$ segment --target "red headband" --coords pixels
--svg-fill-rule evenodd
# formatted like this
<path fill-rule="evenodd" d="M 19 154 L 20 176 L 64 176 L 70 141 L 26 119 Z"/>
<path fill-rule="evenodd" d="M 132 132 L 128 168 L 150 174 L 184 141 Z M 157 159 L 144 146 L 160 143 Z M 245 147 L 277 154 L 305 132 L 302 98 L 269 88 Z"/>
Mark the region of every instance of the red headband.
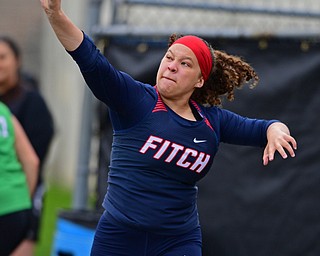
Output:
<path fill-rule="evenodd" d="M 203 76 L 205 81 L 208 79 L 211 72 L 212 66 L 212 57 L 211 52 L 209 48 L 202 39 L 196 36 L 188 35 L 189 36 L 184 36 L 176 40 L 172 45 L 175 44 L 181 44 L 187 46 L 195 55 L 198 61 L 201 70 L 202 76 Z"/>

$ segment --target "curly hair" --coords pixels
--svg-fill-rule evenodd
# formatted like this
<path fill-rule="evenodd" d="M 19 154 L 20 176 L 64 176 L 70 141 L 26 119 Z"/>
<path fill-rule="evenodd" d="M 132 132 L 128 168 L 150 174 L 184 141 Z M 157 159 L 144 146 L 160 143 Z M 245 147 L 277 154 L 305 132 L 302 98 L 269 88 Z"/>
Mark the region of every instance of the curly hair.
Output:
<path fill-rule="evenodd" d="M 228 54 L 219 50 L 214 50 L 208 42 L 202 39 L 211 51 L 213 62 L 211 73 L 208 79 L 201 88 L 196 88 L 191 97 L 194 100 L 200 104 L 208 106 L 218 105 L 222 106 L 222 98 L 225 97 L 230 101 L 234 100 L 234 93 L 235 89 L 240 89 L 244 84 L 248 84 L 252 89 L 259 83 L 259 77 L 251 65 L 246 62 L 240 57 Z M 182 37 L 182 35 L 172 34 L 169 38 L 168 46 L 170 47 L 178 38 Z"/>

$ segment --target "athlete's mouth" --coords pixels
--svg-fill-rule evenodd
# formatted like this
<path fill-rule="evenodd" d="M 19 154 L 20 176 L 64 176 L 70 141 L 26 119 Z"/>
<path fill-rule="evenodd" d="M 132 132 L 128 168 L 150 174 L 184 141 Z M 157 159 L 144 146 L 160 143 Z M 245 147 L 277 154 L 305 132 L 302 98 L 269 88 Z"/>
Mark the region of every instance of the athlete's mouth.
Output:
<path fill-rule="evenodd" d="M 177 82 L 175 80 L 169 77 L 163 76 L 162 78 L 175 82 Z"/>

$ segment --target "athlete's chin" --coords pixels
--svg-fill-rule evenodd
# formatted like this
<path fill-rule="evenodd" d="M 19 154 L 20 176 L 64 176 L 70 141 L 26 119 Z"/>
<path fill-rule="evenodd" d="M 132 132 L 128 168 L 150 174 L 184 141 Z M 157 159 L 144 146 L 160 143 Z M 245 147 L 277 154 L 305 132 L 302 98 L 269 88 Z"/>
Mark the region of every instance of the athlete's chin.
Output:
<path fill-rule="evenodd" d="M 173 93 L 173 90 L 172 86 L 159 86 L 158 88 L 157 86 L 159 94 L 164 97 L 166 98 L 171 96 L 170 95 Z"/>
<path fill-rule="evenodd" d="M 170 79 L 163 78 L 158 81 L 158 85 L 157 86 L 162 88 L 164 90 L 171 90 L 175 87 L 176 83 L 175 81 Z"/>

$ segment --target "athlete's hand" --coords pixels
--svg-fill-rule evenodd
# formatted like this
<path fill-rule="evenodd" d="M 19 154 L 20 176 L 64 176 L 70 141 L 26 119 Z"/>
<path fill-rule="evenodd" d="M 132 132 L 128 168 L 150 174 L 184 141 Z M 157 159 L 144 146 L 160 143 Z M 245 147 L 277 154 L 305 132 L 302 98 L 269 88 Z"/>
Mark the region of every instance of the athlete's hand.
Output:
<path fill-rule="evenodd" d="M 49 22 L 58 39 L 63 46 L 67 51 L 72 51 L 78 48 L 81 43 L 83 39 L 83 33 L 67 16 L 62 10 L 61 1 L 63 0 L 40 0 L 41 5 L 45 12 L 47 16 Z"/>
<path fill-rule="evenodd" d="M 288 152 L 291 157 L 295 157 L 295 152 L 294 152 L 297 148 L 297 143 L 295 139 L 290 135 L 290 132 L 288 128 L 285 124 L 278 122 L 277 122 L 272 124 L 268 127 L 267 134 L 267 138 L 268 142 L 264 150 L 263 157 L 263 165 L 267 165 L 268 163 L 274 159 L 274 155 L 277 150 L 280 155 L 281 155 L 284 160 L 288 157 Z"/>
<path fill-rule="evenodd" d="M 51 13 L 52 12 L 57 12 L 61 11 L 61 0 L 40 0 L 41 5 L 43 9 L 44 9 L 47 14 Z"/>

